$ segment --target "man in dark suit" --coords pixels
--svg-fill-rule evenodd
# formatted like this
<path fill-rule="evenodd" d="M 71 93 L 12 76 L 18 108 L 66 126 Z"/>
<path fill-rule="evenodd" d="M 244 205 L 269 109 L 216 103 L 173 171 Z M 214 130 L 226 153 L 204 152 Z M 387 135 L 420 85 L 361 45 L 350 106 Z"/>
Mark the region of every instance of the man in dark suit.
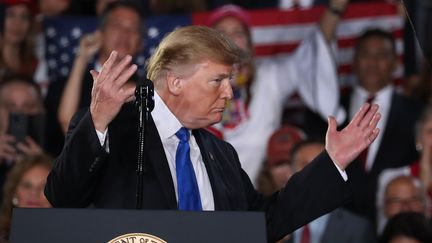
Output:
<path fill-rule="evenodd" d="M 152 112 L 146 137 L 145 156 L 147 162 L 142 191 L 144 199 L 140 207 L 146 209 L 214 210 L 260 210 L 266 212 L 268 238 L 272 242 L 317 217 L 330 211 L 348 200 L 350 192 L 344 168 L 365 148 L 375 139 L 379 132 L 376 125 L 380 117 L 377 105 L 364 105 L 348 126 L 340 132 L 336 130 L 335 118 L 329 118 L 328 142 L 324 151 L 300 173 L 294 176 L 282 191 L 266 199 L 255 191 L 248 177 L 241 167 L 236 152 L 230 144 L 218 139 L 202 128 L 220 121 L 225 104 L 232 96 L 230 81 L 241 53 L 236 45 L 216 30 L 200 26 L 190 26 L 177 29 L 162 41 L 148 64 L 148 76 L 155 84 L 155 108 Z M 136 152 L 138 147 L 136 127 L 138 120 L 135 110 L 129 102 L 134 99 L 134 89 L 124 85 L 129 77 L 136 71 L 136 65 L 131 65 L 131 56 L 118 60 L 115 50 L 99 72 L 91 71 L 94 81 L 90 109 L 74 118 L 69 129 L 64 148 L 47 180 L 46 195 L 53 207 L 85 207 L 90 205 L 101 208 L 136 208 Z"/>
<path fill-rule="evenodd" d="M 421 102 L 399 94 L 395 86 L 393 75 L 397 66 L 396 43 L 393 35 L 380 29 L 368 29 L 356 41 L 353 65 L 355 76 L 357 83 L 349 92 L 341 95 L 341 102 L 348 114 L 348 118 L 352 118 L 355 114 L 356 110 L 366 102 L 371 102 L 379 105 L 382 117 L 378 125 L 381 131 L 377 138 L 368 149 L 361 153 L 358 159 L 347 168 L 348 174 L 355 189 L 352 202 L 347 207 L 353 211 L 367 217 L 375 223 L 375 198 L 378 178 L 383 169 L 401 167 L 407 165 L 416 160 L 418 156 L 415 145 L 415 124 L 424 106 Z M 310 112 L 305 130 L 307 134 L 324 133 L 326 124 L 322 121 L 319 125 L 317 115 Z"/>
<path fill-rule="evenodd" d="M 393 83 L 393 74 L 397 65 L 396 45 L 393 35 L 379 29 L 372 29 L 363 33 L 357 40 L 353 65 L 359 84 L 347 95 L 342 97 L 342 103 L 347 109 L 349 117 L 353 117 L 356 109 L 369 99 L 374 98 L 371 102 L 379 105 L 382 118 L 378 124 L 381 131 L 375 142 L 371 144 L 366 153 L 362 153 L 357 162 L 352 164 L 347 170 L 357 189 L 351 207 L 355 211 L 370 217 L 373 221 L 375 217 L 375 199 L 378 175 L 385 169 L 401 167 L 409 164 L 416 160 L 418 155 L 415 146 L 415 124 L 424 106 L 417 101 L 398 93 Z"/>

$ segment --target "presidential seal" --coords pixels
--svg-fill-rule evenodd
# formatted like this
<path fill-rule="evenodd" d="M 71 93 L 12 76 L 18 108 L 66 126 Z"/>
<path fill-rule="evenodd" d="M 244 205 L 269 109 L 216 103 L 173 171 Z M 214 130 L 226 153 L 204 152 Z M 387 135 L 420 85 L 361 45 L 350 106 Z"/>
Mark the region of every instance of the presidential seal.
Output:
<path fill-rule="evenodd" d="M 130 234 L 125 234 L 117 237 L 107 242 L 110 243 L 167 243 L 167 242 L 155 236 L 149 234 L 141 233 L 128 233 Z"/>

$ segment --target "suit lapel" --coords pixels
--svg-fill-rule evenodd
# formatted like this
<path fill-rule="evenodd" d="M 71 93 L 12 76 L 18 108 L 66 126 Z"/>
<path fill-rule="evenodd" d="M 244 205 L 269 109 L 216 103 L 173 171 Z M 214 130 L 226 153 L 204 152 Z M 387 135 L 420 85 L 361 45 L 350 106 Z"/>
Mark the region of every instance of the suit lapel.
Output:
<path fill-rule="evenodd" d="M 214 200 L 215 210 L 230 210 L 230 205 L 228 199 L 227 188 L 222 175 L 222 170 L 220 162 L 216 160 L 224 157 L 216 151 L 212 145 L 211 140 L 206 136 L 202 130 L 198 129 L 199 130 L 193 130 L 193 134 L 198 144 L 207 172 L 211 184 Z"/>
<path fill-rule="evenodd" d="M 113 128 L 109 132 L 109 139 L 110 145 L 113 149 L 110 152 L 111 156 L 115 156 L 120 157 L 116 160 L 126 162 L 124 166 L 129 166 L 130 171 L 136 171 L 138 140 L 138 135 L 136 127 L 138 123 L 138 117 L 133 105 L 129 104 L 125 104 L 122 109 L 122 111 L 112 124 L 109 126 Z M 170 209 L 177 209 L 177 203 L 171 174 L 166 156 L 157 130 L 152 117 L 150 116 L 146 138 L 146 145 L 145 150 L 147 171 L 144 175 L 147 173 L 154 173 L 161 186 Z"/>
<path fill-rule="evenodd" d="M 177 201 L 175 196 L 174 185 L 168 163 L 162 143 L 156 127 L 152 118 L 150 116 L 149 127 L 148 132 L 146 140 L 147 156 L 148 160 L 152 163 L 155 173 L 163 189 L 164 194 L 167 199 L 170 209 L 177 209 Z"/>

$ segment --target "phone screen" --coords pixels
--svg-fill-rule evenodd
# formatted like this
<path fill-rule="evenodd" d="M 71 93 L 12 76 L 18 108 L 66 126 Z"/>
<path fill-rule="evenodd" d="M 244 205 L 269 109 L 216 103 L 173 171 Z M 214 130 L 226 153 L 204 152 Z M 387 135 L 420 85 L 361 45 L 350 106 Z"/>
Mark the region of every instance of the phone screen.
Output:
<path fill-rule="evenodd" d="M 26 136 L 30 136 L 38 145 L 43 145 L 44 125 L 44 115 L 31 115 L 23 113 L 9 113 L 9 122 L 8 129 L 7 133 L 15 137 L 17 142 L 24 142 L 26 137 Z"/>
<path fill-rule="evenodd" d="M 28 132 L 28 124 L 29 118 L 27 114 L 19 113 L 10 113 L 9 116 L 9 122 L 8 129 L 7 133 L 15 137 L 17 143 L 18 142 L 23 142 Z"/>

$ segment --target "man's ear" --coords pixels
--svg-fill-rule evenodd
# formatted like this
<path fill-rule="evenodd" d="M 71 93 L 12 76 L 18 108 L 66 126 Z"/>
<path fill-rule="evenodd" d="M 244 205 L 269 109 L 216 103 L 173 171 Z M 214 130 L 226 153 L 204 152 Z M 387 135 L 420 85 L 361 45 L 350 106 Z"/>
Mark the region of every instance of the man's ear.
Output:
<path fill-rule="evenodd" d="M 172 94 L 176 96 L 180 94 L 182 89 L 182 79 L 170 72 L 168 72 L 167 77 L 166 75 L 168 91 Z"/>

